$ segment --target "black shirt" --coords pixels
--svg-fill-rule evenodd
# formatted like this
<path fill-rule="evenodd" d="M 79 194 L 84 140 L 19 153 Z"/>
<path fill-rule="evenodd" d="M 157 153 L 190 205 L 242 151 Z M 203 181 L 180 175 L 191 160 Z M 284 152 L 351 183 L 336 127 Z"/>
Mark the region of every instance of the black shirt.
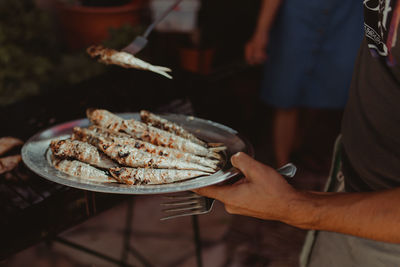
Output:
<path fill-rule="evenodd" d="M 400 15 L 400 1 L 391 0 L 364 0 L 365 38 L 361 46 L 355 66 L 349 97 L 342 124 L 343 144 L 346 156 L 354 172 L 350 172 L 344 165 L 346 191 L 372 191 L 396 187 L 400 186 L 400 44 L 400 34 L 398 30 Z"/>

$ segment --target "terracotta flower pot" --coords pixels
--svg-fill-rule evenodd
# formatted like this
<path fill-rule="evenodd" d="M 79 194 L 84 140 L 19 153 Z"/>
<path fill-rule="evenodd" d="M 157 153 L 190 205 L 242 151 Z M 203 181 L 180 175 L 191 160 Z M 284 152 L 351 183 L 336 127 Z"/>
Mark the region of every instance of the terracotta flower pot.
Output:
<path fill-rule="evenodd" d="M 148 7 L 147 0 L 133 0 L 129 3 L 121 6 L 103 7 L 91 7 L 85 6 L 64 4 L 59 2 L 56 6 L 58 13 L 59 22 L 65 39 L 69 48 L 74 49 L 83 48 L 93 44 L 97 44 L 106 39 L 108 36 L 110 28 L 118 28 L 126 24 L 134 26 L 139 24 L 142 19 L 142 15 Z"/>
<path fill-rule="evenodd" d="M 210 48 L 211 49 L 188 48 L 181 48 L 179 52 L 181 66 L 184 70 L 205 75 L 210 73 L 212 69 L 212 64 L 214 56 L 215 50 Z"/>

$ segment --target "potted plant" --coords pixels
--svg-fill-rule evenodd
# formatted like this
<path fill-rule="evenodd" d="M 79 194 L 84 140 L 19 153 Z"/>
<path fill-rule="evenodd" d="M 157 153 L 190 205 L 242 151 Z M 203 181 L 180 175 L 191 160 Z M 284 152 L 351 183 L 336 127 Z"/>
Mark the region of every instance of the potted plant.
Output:
<path fill-rule="evenodd" d="M 11 1 L 0 1 L 0 30 L 1 34 L 0 65 L 0 107 L 10 105 L 21 100 L 26 97 L 39 94 L 49 90 L 56 89 L 78 83 L 105 71 L 105 67 L 89 58 L 83 51 L 67 53 L 57 37 L 57 29 L 54 25 L 53 15 L 47 10 L 43 10 L 37 6 L 34 0 L 15 0 Z M 121 39 L 121 33 L 117 36 Z M 119 39 L 116 37 L 113 43 Z"/>
<path fill-rule="evenodd" d="M 109 37 L 109 30 L 119 28 L 125 25 L 135 26 L 141 24 L 146 17 L 148 8 L 148 0 L 63 0 L 65 1 L 58 0 L 56 7 L 58 13 L 58 17 L 63 36 L 69 48 L 74 49 L 83 48 L 93 44 L 100 43 Z"/>
<path fill-rule="evenodd" d="M 215 53 L 214 42 L 209 36 L 208 30 L 206 26 L 207 14 L 205 13 L 206 1 L 202 0 L 200 2 L 200 7 L 196 25 L 196 29 L 191 32 L 189 37 L 189 41 L 179 49 L 179 54 L 180 64 L 183 69 L 191 72 L 199 74 L 206 75 L 212 72 L 212 67 Z"/>
<path fill-rule="evenodd" d="M 187 71 L 204 75 L 210 74 L 212 70 L 212 66 L 214 57 L 215 49 L 212 47 L 205 45 L 195 37 L 193 41 L 188 44 L 184 46 L 180 47 L 179 52 L 180 64 L 183 69 Z M 197 32 L 192 35 L 196 36 Z"/>

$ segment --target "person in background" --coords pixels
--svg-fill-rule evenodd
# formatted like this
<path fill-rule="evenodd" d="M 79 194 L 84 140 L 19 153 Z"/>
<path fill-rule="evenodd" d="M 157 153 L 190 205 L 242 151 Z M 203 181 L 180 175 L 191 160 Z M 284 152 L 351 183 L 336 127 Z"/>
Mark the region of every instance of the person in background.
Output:
<path fill-rule="evenodd" d="M 342 120 L 341 139 L 336 145 L 334 167 L 327 192 L 302 191 L 293 187 L 278 173 L 272 168 L 257 161 L 242 152 L 231 157 L 232 164 L 244 174 L 245 178 L 232 185 L 216 185 L 195 190 L 196 193 L 223 201 L 228 213 L 239 214 L 269 220 L 276 220 L 305 229 L 313 229 L 319 231 L 310 231 L 305 243 L 301 260 L 301 266 L 321 267 L 348 266 L 400 266 L 400 84 L 400 35 L 399 31 L 400 13 L 400 1 L 390 0 L 373 1 L 363 0 L 365 36 L 360 48 L 353 73 L 349 97 Z M 330 79 L 334 81 L 337 78 L 333 75 Z"/>
<path fill-rule="evenodd" d="M 267 104 L 275 108 L 273 123 L 273 140 L 276 164 L 281 166 L 288 162 L 292 152 L 301 145 L 304 133 L 299 130 L 299 108 L 308 108 L 306 114 L 312 122 L 316 109 L 343 109 L 346 103 L 355 57 L 363 36 L 363 24 L 362 8 L 358 0 L 341 1 L 335 0 L 322 1 L 314 0 L 310 1 L 300 0 L 263 0 L 256 28 L 252 37 L 245 46 L 245 57 L 247 62 L 252 65 L 259 64 L 266 62 L 261 89 L 261 99 Z M 302 125 L 304 129 L 308 125 Z"/>

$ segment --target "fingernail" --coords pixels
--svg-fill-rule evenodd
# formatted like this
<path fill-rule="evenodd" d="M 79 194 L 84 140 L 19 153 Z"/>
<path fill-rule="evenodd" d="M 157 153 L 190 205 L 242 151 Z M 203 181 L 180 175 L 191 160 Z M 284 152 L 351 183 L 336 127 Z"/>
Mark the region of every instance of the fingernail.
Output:
<path fill-rule="evenodd" d="M 235 164 L 235 162 L 238 161 L 241 156 L 241 152 L 239 152 L 235 153 L 232 157 L 231 155 L 231 160 L 232 164 L 236 165 Z"/>
<path fill-rule="evenodd" d="M 241 152 L 239 152 L 235 153 L 232 157 L 236 157 L 235 158 L 240 156 Z"/>

